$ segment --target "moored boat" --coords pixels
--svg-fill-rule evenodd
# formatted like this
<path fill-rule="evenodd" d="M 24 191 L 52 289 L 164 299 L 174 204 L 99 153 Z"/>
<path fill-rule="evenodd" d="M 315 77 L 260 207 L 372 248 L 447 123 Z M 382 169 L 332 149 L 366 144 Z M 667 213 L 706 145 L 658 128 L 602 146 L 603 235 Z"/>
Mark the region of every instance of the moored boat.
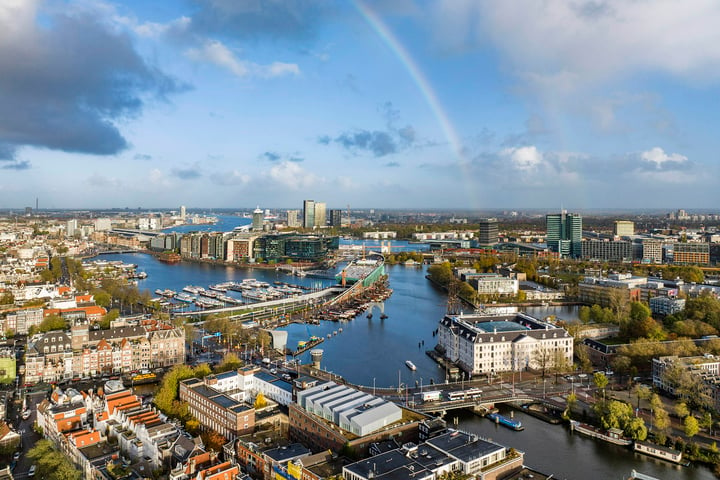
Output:
<path fill-rule="evenodd" d="M 618 445 L 625 446 L 630 446 L 633 442 L 633 441 L 623 436 L 622 430 L 616 428 L 612 428 L 605 431 L 596 427 L 572 420 L 570 423 L 571 425 L 571 430 L 577 431 L 585 435 Z"/>
<path fill-rule="evenodd" d="M 634 451 L 647 455 L 674 463 L 683 465 L 687 465 L 688 461 L 683 461 L 682 452 L 678 450 L 653 444 L 648 442 L 635 441 L 633 447 Z"/>
<path fill-rule="evenodd" d="M 525 430 L 520 421 L 519 421 L 508 418 L 498 413 L 491 413 L 487 415 L 487 419 L 488 418 L 496 423 L 511 429 L 518 431 Z"/>
<path fill-rule="evenodd" d="M 415 367 L 414 363 L 409 360 L 408 359 L 405 363 L 407 367 L 411 370 L 416 370 L 416 365 Z"/>

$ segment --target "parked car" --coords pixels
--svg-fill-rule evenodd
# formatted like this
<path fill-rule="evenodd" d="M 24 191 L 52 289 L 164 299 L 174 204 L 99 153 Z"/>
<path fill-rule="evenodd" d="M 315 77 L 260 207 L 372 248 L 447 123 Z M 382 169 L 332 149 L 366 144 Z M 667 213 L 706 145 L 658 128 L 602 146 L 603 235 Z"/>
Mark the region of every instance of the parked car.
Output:
<path fill-rule="evenodd" d="M 29 470 L 28 472 L 28 476 L 31 477 L 33 477 L 35 473 L 36 467 L 35 465 L 32 465 Z"/>

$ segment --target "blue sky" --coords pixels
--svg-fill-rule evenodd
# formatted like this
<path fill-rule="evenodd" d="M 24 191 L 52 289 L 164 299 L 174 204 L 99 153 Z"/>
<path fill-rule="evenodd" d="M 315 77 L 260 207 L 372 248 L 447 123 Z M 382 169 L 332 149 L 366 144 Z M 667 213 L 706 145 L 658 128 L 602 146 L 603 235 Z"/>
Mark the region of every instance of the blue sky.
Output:
<path fill-rule="evenodd" d="M 503 208 L 714 208 L 717 201 L 720 94 L 720 3 L 710 0 L 628 2 L 623 0 L 490 2 L 471 0 L 232 0 L 114 1 L 4 0 L 0 10 L 0 207 L 21 208 L 40 200 L 41 208 L 170 207 L 230 207 L 299 208 L 304 198 L 327 202 L 329 208 L 357 207 L 490 209 Z"/>

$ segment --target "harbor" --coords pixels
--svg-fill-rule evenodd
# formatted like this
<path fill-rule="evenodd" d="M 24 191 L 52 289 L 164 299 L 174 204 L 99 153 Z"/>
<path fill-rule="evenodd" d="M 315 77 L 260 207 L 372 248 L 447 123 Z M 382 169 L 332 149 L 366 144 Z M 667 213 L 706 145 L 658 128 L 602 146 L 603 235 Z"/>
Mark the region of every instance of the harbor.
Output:
<path fill-rule="evenodd" d="M 422 386 L 432 397 L 432 383 L 443 383 L 449 372 L 424 353 L 435 345 L 433 333 L 446 308 L 446 296 L 424 280 L 424 270 L 399 266 L 385 266 L 392 294 L 382 302 L 387 319 L 380 320 L 379 305 L 372 307 L 373 318 L 367 319 L 368 310 L 348 320 L 320 321 L 315 324 L 290 324 L 282 328 L 288 332 L 287 345 L 293 347 L 313 336 L 325 339 L 321 346 L 323 352 L 321 369 L 340 375 L 351 383 L 397 389 L 399 379 L 401 385 Z M 708 480 L 715 478 L 707 467 L 683 467 L 615 445 L 572 433 L 564 425 L 553 425 L 519 411 L 513 413 L 515 420 L 522 422 L 523 431 L 515 431 L 464 410 L 454 410 L 446 415 L 447 423 L 526 452 L 526 462 L 541 471 L 554 473 L 554 478 L 585 478 L 620 479 L 633 469 L 661 479 Z M 247 277 L 273 285 L 277 280 L 319 289 L 334 284 L 334 280 L 294 276 L 273 270 L 243 269 L 194 263 L 166 264 L 151 256 L 139 254 L 107 255 L 107 260 L 117 260 L 138 265 L 138 269 L 148 273 L 148 277 L 138 283 L 141 290 L 169 289 L 179 292 L 187 285 L 208 287 L 227 281 L 240 282 Z M 541 318 L 552 315 L 565 319 L 577 314 L 577 307 L 534 307 L 532 314 Z M 310 363 L 311 348 L 294 357 L 304 364 Z M 500 414 L 510 417 L 510 407 L 500 405 Z M 582 464 L 570 464 L 567 458 L 583 458 Z M 411 371 L 405 364 L 409 360 L 417 367 Z"/>

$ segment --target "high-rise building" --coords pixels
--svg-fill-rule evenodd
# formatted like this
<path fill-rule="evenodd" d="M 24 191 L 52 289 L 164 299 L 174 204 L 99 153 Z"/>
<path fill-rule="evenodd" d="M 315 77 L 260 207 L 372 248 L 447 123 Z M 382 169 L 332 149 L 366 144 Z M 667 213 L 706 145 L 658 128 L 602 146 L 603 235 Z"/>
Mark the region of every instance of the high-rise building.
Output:
<path fill-rule="evenodd" d="M 634 222 L 628 221 L 619 220 L 614 222 L 613 232 L 615 236 L 630 236 L 634 235 Z"/>
<path fill-rule="evenodd" d="M 298 227 L 302 226 L 302 224 L 299 219 L 299 214 L 300 214 L 299 210 L 288 210 L 287 213 L 287 226 L 290 227 Z"/>
<path fill-rule="evenodd" d="M 303 228 L 314 228 L 315 224 L 315 204 L 314 200 L 303 200 Z"/>
<path fill-rule="evenodd" d="M 491 246 L 498 243 L 498 223 L 496 218 L 484 218 L 479 220 L 479 229 L 478 242 L 479 246 Z"/>
<path fill-rule="evenodd" d="M 183 220 L 185 220 L 186 216 L 186 208 L 183 204 L 180 208 L 180 218 Z"/>
<path fill-rule="evenodd" d="M 77 219 L 74 219 L 67 221 L 66 228 L 66 235 L 69 237 L 73 237 L 75 234 L 78 228 L 78 223 Z"/>
<path fill-rule="evenodd" d="M 314 226 L 318 228 L 322 228 L 327 225 L 326 210 L 326 203 L 322 202 L 315 202 L 315 217 Z"/>
<path fill-rule="evenodd" d="M 582 216 L 578 214 L 569 214 L 563 211 L 559 214 L 550 214 L 546 215 L 546 243 L 551 252 L 558 253 L 560 257 L 565 257 L 570 256 L 578 259 L 582 254 Z"/>
<path fill-rule="evenodd" d="M 338 209 L 332 209 L 328 212 L 330 213 L 329 218 L 329 222 L 330 226 L 337 227 L 343 226 L 342 225 L 342 210 Z"/>
<path fill-rule="evenodd" d="M 264 213 L 262 209 L 258 207 L 253 211 L 252 218 L 252 231 L 262 231 L 263 227 Z"/>

